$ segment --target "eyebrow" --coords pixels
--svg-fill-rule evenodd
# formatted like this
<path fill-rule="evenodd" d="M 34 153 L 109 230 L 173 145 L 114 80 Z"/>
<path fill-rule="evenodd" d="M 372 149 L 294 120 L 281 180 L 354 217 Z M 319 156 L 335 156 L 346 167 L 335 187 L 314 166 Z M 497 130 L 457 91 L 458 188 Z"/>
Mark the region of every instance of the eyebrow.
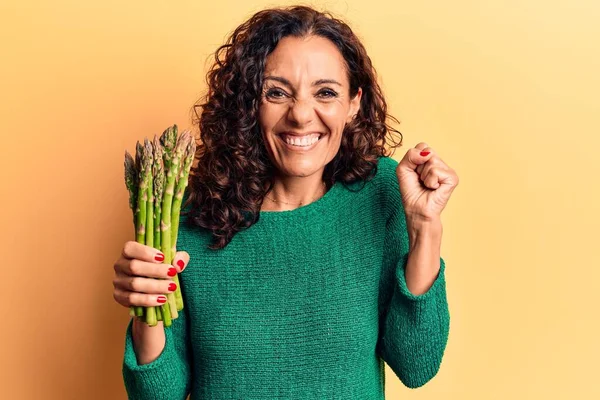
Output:
<path fill-rule="evenodd" d="M 320 79 L 315 81 L 311 84 L 314 86 L 325 84 L 335 84 L 341 86 L 343 85 L 337 81 L 333 79 Z M 276 76 L 267 76 L 263 79 L 266 80 L 274 80 L 286 85 L 291 88 L 292 86 L 290 82 L 286 79 L 282 77 Z"/>

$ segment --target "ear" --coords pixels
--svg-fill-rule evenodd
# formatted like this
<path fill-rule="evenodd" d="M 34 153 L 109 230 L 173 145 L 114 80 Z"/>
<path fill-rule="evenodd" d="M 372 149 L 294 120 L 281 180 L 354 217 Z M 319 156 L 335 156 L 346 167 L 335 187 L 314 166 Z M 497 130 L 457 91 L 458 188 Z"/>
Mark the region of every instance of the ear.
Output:
<path fill-rule="evenodd" d="M 347 122 L 350 122 L 355 116 L 358 112 L 360 108 L 360 104 L 362 95 L 362 89 L 363 88 L 359 87 L 356 96 L 350 101 L 350 105 L 347 117 Z"/>

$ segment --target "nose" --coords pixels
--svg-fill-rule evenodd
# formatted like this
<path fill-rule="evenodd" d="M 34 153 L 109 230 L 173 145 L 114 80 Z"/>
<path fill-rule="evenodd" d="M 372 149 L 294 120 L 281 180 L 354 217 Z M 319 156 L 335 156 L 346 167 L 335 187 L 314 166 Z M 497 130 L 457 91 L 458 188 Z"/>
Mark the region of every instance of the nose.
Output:
<path fill-rule="evenodd" d="M 314 116 L 314 111 L 312 102 L 310 100 L 300 99 L 296 99 L 290 106 L 288 114 L 288 119 L 298 125 L 305 125 L 309 124 L 312 120 Z"/>

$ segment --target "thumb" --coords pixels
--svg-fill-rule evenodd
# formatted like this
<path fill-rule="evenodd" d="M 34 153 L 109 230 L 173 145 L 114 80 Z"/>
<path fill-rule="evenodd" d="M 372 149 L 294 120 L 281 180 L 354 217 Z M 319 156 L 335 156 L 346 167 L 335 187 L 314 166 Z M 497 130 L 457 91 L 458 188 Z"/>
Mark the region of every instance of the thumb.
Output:
<path fill-rule="evenodd" d="M 410 148 L 400 162 L 401 166 L 398 167 L 402 170 L 415 171 L 419 165 L 426 163 L 432 156 L 433 152 L 427 152 L 417 148 Z"/>
<path fill-rule="evenodd" d="M 190 258 L 189 254 L 185 251 L 179 251 L 177 252 L 176 252 L 172 262 L 172 264 L 177 270 L 180 274 L 185 269 L 189 262 Z"/>

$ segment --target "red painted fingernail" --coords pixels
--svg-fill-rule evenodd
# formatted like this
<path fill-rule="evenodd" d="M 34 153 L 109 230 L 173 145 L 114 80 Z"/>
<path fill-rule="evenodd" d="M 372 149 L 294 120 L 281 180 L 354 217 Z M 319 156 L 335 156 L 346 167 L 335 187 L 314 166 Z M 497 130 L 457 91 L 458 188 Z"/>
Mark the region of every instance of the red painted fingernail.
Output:
<path fill-rule="evenodd" d="M 164 261 L 164 255 L 161 253 L 157 253 L 155 256 L 155 260 L 158 261 Z"/>
<path fill-rule="evenodd" d="M 169 268 L 168 272 L 168 276 L 174 277 L 177 273 L 176 269 L 174 268 Z"/>
<path fill-rule="evenodd" d="M 170 292 L 171 291 L 175 291 L 177 287 L 178 286 L 174 283 L 170 283 L 168 288 Z"/>
<path fill-rule="evenodd" d="M 423 151 L 419 153 L 421 154 L 419 155 L 424 156 L 428 156 L 426 155 L 430 154 L 430 152 Z"/>
<path fill-rule="evenodd" d="M 161 303 L 165 303 L 167 300 L 165 296 L 158 296 L 157 301 L 157 302 Z"/>
<path fill-rule="evenodd" d="M 179 260 L 178 259 L 177 264 L 180 268 L 182 272 L 184 268 L 184 264 L 185 264 L 183 260 Z"/>

